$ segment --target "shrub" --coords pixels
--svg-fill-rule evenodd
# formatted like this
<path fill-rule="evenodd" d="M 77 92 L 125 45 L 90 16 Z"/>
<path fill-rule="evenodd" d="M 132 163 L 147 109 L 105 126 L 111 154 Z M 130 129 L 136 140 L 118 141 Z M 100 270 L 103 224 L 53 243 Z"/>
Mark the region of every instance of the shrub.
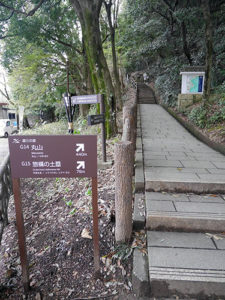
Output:
<path fill-rule="evenodd" d="M 207 111 L 203 106 L 200 106 L 193 108 L 189 114 L 188 117 L 189 120 L 197 125 L 198 127 L 203 128 L 206 126 L 207 120 Z"/>
<path fill-rule="evenodd" d="M 216 112 L 210 117 L 208 121 L 208 125 L 216 124 L 217 123 L 222 121 L 223 120 L 221 111 L 218 111 Z"/>

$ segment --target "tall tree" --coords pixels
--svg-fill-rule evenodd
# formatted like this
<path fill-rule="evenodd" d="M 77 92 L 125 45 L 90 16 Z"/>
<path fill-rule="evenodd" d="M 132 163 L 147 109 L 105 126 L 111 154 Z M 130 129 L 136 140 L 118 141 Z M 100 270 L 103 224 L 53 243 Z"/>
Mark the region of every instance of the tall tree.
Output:
<path fill-rule="evenodd" d="M 209 99 L 211 86 L 212 71 L 213 43 L 213 32 L 211 16 L 210 7 L 210 0 L 202 0 L 201 7 L 202 7 L 203 15 L 205 23 L 205 42 L 206 46 L 205 65 L 205 79 L 203 97 L 203 101 L 204 103 Z"/>
<path fill-rule="evenodd" d="M 117 101 L 117 105 L 118 109 L 122 109 L 121 89 L 121 83 L 120 81 L 118 67 L 116 50 L 115 39 L 115 33 L 117 25 L 118 15 L 118 13 L 120 1 L 110 0 L 109 1 L 105 0 L 104 1 L 105 8 L 106 10 L 109 27 L 111 43 L 112 54 L 113 68 L 113 72 L 115 83 L 115 92 Z"/>
<path fill-rule="evenodd" d="M 75 10 L 79 18 L 81 25 L 84 44 L 85 54 L 86 54 L 92 80 L 93 85 L 96 93 L 100 93 L 104 95 L 106 100 L 106 119 L 111 121 L 107 123 L 107 135 L 108 137 L 116 132 L 116 124 L 115 95 L 111 77 L 102 46 L 101 34 L 100 30 L 99 21 L 100 13 L 103 2 L 103 0 L 70 0 L 71 4 Z"/>
<path fill-rule="evenodd" d="M 85 56 L 87 60 L 93 85 L 95 92 L 104 94 L 106 102 L 106 110 L 107 132 L 108 136 L 116 131 L 116 112 L 115 105 L 116 97 L 115 99 L 114 89 L 111 77 L 102 47 L 101 35 L 99 25 L 99 16 L 103 1 L 104 0 L 69 0 L 71 5 L 74 9 L 79 18 L 82 31 Z M 24 0 L 16 0 L 13 4 L 9 0 L 5 2 L 0 1 L 0 20 L 10 24 L 16 14 L 19 15 L 21 20 L 24 21 L 23 17 L 28 18 L 35 15 L 39 10 L 41 8 L 47 9 L 51 11 L 50 8 L 56 8 L 60 5 L 68 5 L 66 2 L 54 0 L 49 1 L 43 0 L 31 2 L 25 4 Z M 57 32 L 52 35 L 51 27 L 42 29 L 42 25 L 40 31 L 42 35 L 44 30 L 45 35 L 49 33 L 49 37 L 56 43 L 60 44 L 65 47 L 71 48 L 71 51 L 76 51 L 76 49 L 72 49 L 70 44 L 58 37 Z M 9 32 L 7 33 L 8 29 L 7 26 L 0 28 L 0 38 L 4 39 L 7 36 L 12 36 Z M 71 29 L 75 27 L 70 24 Z M 67 37 L 70 35 L 66 34 L 64 35 Z M 56 21 L 56 23 L 61 24 L 60 22 Z"/>

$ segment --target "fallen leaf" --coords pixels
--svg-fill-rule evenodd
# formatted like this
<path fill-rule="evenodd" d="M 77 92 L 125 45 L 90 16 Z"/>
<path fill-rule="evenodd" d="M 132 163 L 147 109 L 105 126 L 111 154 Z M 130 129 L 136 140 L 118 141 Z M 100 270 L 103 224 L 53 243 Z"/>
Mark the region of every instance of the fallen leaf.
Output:
<path fill-rule="evenodd" d="M 37 282 L 34 278 L 30 283 L 31 288 L 32 287 L 36 285 Z"/>
<path fill-rule="evenodd" d="M 112 264 L 112 259 L 108 257 L 106 260 L 106 263 L 105 264 L 107 268 Z"/>
<path fill-rule="evenodd" d="M 83 238 L 92 239 L 92 236 L 91 236 L 89 231 L 85 228 L 84 228 L 81 234 L 82 239 Z"/>
<path fill-rule="evenodd" d="M 76 279 L 78 272 L 76 271 L 73 272 L 73 277 L 75 277 Z"/>
<path fill-rule="evenodd" d="M 216 240 L 221 240 L 225 238 L 221 236 L 222 235 L 216 234 L 218 235 L 214 234 L 207 233 L 205 234 L 211 238 L 214 238 Z"/>

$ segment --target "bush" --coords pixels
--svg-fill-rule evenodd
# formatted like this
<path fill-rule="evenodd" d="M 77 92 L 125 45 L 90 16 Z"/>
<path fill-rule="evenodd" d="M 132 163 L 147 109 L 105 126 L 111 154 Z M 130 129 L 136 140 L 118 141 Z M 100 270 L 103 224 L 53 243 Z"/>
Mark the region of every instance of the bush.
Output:
<path fill-rule="evenodd" d="M 188 118 L 191 122 L 195 123 L 198 127 L 202 128 L 206 128 L 205 127 L 207 123 L 207 111 L 202 105 L 197 107 L 196 107 L 192 109 L 190 113 L 188 114 Z"/>
<path fill-rule="evenodd" d="M 218 123 L 222 121 L 223 119 L 223 117 L 221 111 L 218 111 L 216 112 L 210 117 L 208 121 L 208 125 L 210 125 Z"/>

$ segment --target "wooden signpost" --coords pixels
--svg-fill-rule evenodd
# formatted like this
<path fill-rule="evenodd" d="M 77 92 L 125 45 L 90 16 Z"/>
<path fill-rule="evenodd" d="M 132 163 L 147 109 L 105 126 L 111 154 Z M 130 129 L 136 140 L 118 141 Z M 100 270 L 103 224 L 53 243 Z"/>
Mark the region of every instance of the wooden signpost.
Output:
<path fill-rule="evenodd" d="M 100 114 L 96 115 L 89 115 L 88 118 L 88 125 L 91 125 L 89 126 L 100 124 L 105 122 L 105 119 L 104 114 Z"/>
<path fill-rule="evenodd" d="M 96 120 L 99 118 L 103 118 L 102 115 L 104 116 L 105 112 L 105 106 L 104 102 L 103 95 L 99 94 L 95 94 L 91 95 L 87 95 L 71 96 L 68 101 L 68 99 L 66 98 L 64 98 L 65 105 L 69 107 L 81 104 L 100 104 L 100 115 L 95 115 L 95 117 L 91 116 Z M 105 122 L 105 118 L 104 121 L 99 122 L 94 124 L 88 124 L 91 125 L 101 124 L 102 140 L 102 151 L 103 161 L 105 162 L 107 161 L 106 154 L 106 137 Z"/>
<path fill-rule="evenodd" d="M 97 136 L 67 135 L 69 136 L 9 136 L 10 159 L 14 198 L 16 211 L 16 218 L 20 256 L 22 268 L 22 278 L 25 291 L 29 290 L 29 275 L 24 225 L 21 194 L 20 183 L 20 178 L 36 178 L 59 177 L 92 177 L 92 195 L 93 217 L 93 232 L 94 254 L 94 265 L 95 273 L 98 273 L 100 268 L 99 257 L 99 243 L 98 220 L 97 171 Z"/>

